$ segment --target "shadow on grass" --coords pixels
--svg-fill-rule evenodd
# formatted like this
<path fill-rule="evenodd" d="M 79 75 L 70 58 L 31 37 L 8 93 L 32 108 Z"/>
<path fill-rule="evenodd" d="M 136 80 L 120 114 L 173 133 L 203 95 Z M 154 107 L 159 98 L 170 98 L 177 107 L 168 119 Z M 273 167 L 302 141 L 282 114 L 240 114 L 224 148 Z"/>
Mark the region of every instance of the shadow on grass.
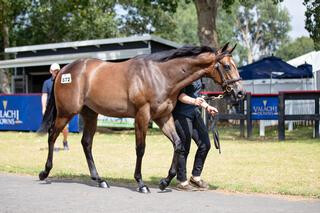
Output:
<path fill-rule="evenodd" d="M 99 187 L 98 183 L 95 181 L 93 181 L 89 175 L 73 175 L 63 174 L 61 175 L 60 175 L 49 177 L 43 181 L 40 181 L 39 185 L 40 184 L 64 183 L 74 183 L 86 185 L 92 187 Z M 128 189 L 128 190 L 137 192 L 137 187 L 138 187 L 136 182 L 134 179 L 118 178 L 103 177 L 102 179 L 106 181 L 110 186 L 110 187 L 114 186 Z M 159 181 L 164 177 L 160 177 L 152 176 L 150 181 L 144 181 L 147 186 L 158 189 L 157 193 L 167 193 L 172 192 L 172 187 L 173 189 L 177 185 L 177 181 L 174 179 L 169 186 L 165 190 L 161 191 L 158 187 Z M 210 185 L 210 190 L 214 190 L 218 189 L 218 186 L 212 185 Z"/>

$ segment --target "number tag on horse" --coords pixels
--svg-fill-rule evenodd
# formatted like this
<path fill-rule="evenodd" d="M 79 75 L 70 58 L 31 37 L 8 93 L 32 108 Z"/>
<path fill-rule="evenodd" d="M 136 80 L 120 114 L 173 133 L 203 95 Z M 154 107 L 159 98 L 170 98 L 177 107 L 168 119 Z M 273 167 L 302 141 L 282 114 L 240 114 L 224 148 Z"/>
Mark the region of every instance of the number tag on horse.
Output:
<path fill-rule="evenodd" d="M 65 73 L 67 74 L 62 74 L 61 81 L 62 85 L 63 84 L 71 83 L 72 81 L 71 74 L 69 73 Z"/>

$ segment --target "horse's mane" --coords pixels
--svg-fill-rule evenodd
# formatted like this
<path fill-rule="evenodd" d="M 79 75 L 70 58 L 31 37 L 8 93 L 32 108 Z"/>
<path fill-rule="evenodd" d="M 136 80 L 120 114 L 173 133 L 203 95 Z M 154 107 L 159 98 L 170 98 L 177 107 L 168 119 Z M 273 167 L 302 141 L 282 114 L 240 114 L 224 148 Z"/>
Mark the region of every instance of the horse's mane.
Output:
<path fill-rule="evenodd" d="M 145 59 L 159 62 L 163 62 L 176 58 L 185 57 L 189 57 L 196 56 L 202 53 L 209 52 L 216 52 L 216 50 L 217 49 L 206 46 L 183 46 L 183 47 L 176 49 L 158 52 L 156 53 L 139 55 L 134 58 L 139 59 Z"/>

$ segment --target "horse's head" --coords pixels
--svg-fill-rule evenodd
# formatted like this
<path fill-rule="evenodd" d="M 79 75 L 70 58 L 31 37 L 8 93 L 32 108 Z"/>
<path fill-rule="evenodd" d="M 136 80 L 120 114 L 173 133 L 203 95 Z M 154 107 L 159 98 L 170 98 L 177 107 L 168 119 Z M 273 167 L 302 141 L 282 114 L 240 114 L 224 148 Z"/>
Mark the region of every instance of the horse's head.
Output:
<path fill-rule="evenodd" d="M 231 97 L 232 101 L 238 102 L 240 100 L 244 98 L 246 93 L 241 83 L 241 78 L 238 71 L 237 66 L 234 61 L 232 57 L 232 53 L 236 46 L 236 44 L 233 48 L 229 48 L 227 43 L 221 48 L 215 52 L 214 62 L 208 71 L 207 76 L 212 78 L 214 81 L 220 85 L 225 93 Z"/>

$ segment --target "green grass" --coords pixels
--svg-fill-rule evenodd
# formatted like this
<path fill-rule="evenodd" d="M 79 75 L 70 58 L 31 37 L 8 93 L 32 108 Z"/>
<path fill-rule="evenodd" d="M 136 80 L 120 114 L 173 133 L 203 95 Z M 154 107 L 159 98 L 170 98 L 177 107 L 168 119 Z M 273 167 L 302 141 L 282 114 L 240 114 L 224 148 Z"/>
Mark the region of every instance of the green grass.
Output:
<path fill-rule="evenodd" d="M 282 142 L 277 142 L 276 135 L 267 135 L 267 139 L 262 140 L 254 133 L 253 139 L 249 141 L 238 138 L 239 132 L 232 128 L 220 128 L 222 152 L 221 156 L 213 147 L 208 156 L 202 177 L 209 182 L 212 189 L 242 192 L 252 192 L 303 196 L 320 198 L 320 140 L 310 139 L 310 128 L 301 128 L 292 132 L 288 136 L 289 140 Z M 101 176 L 114 183 L 127 184 L 135 183 L 133 176 L 135 164 L 135 147 L 133 131 L 119 131 L 105 134 L 97 133 L 94 139 L 93 152 L 97 168 Z M 9 132 L 0 132 L 0 172 L 6 172 L 22 174 L 37 175 L 44 167 L 47 154 L 47 147 L 46 136 L 39 136 L 33 133 Z M 144 179 L 148 184 L 157 185 L 160 179 L 166 175 L 171 162 L 173 149 L 169 140 L 157 131 L 152 130 L 147 137 L 147 145 L 142 167 L 142 172 Z M 60 151 L 54 153 L 54 166 L 50 174 L 50 177 L 79 179 L 83 181 L 89 180 L 89 172 L 80 141 L 82 134 L 70 134 L 69 140 L 70 146 L 70 152 Z M 196 148 L 193 142 L 188 163 L 188 176 L 190 173 Z M 56 146 L 62 147 L 62 137 L 57 140 Z"/>

